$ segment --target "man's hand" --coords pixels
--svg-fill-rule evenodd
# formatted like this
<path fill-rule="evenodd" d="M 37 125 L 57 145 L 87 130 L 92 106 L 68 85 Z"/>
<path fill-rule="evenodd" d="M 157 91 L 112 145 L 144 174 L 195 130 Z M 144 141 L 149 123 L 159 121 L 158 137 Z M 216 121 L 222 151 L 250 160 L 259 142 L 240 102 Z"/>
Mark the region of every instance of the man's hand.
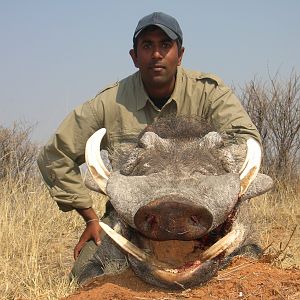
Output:
<path fill-rule="evenodd" d="M 99 222 L 98 218 L 96 214 L 92 208 L 87 208 L 89 209 L 77 209 L 77 211 L 84 219 L 86 223 L 86 227 L 74 249 L 74 259 L 76 260 L 78 257 L 81 250 L 87 241 L 88 243 L 89 239 L 94 241 L 96 245 L 100 245 L 101 241 L 100 237 L 101 231 L 102 230 L 99 224 Z"/>

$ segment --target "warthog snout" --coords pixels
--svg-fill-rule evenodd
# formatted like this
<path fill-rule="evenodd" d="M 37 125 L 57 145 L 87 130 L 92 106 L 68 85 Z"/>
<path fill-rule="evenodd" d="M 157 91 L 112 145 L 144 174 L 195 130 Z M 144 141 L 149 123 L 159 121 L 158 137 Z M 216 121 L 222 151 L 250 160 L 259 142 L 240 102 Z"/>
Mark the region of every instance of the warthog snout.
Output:
<path fill-rule="evenodd" d="M 134 220 L 136 228 L 144 235 L 150 239 L 159 240 L 190 240 L 198 238 L 207 233 L 213 222 L 213 217 L 207 208 L 191 203 L 186 203 L 187 200 L 177 195 L 167 195 L 165 196 L 154 200 L 139 209 L 135 215 Z"/>

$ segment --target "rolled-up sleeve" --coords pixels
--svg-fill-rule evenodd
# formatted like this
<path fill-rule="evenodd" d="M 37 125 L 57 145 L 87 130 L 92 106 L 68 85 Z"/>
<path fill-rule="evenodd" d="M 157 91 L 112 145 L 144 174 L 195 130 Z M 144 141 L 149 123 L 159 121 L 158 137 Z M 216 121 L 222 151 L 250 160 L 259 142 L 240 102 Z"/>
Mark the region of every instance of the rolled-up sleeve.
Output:
<path fill-rule="evenodd" d="M 253 123 L 239 100 L 234 94 L 232 90 L 224 85 L 218 85 L 212 92 L 209 98 L 210 103 L 209 114 L 212 122 L 217 129 L 221 132 L 225 132 L 235 139 L 239 142 L 243 140 L 249 139 L 251 137 L 257 140 L 261 145 L 261 138 L 259 133 L 256 127 Z"/>
<path fill-rule="evenodd" d="M 95 103 L 95 98 L 81 105 L 72 111 L 63 121 L 53 136 L 41 150 L 38 159 L 38 164 L 40 171 L 52 197 L 57 203 L 59 207 L 62 211 L 69 211 L 78 208 L 91 208 L 92 202 L 89 196 L 88 190 L 84 185 L 81 176 L 79 167 L 85 160 L 84 155 L 86 142 L 91 135 L 97 130 L 102 127 L 101 120 L 103 119 L 101 105 Z"/>

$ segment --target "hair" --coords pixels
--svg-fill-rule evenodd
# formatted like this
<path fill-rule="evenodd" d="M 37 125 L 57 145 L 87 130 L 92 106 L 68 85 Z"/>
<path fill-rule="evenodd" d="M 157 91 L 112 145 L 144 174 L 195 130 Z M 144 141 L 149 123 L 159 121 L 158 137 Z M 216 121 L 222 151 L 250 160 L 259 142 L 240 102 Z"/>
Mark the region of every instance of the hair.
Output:
<path fill-rule="evenodd" d="M 143 29 L 133 41 L 133 48 L 136 56 L 137 54 L 137 45 L 138 39 L 141 33 L 142 33 L 146 31 L 153 31 L 157 29 L 158 27 L 154 25 L 151 25 Z M 178 53 L 180 53 L 182 46 L 182 41 L 178 38 L 175 40 L 177 45 L 178 51 Z"/>

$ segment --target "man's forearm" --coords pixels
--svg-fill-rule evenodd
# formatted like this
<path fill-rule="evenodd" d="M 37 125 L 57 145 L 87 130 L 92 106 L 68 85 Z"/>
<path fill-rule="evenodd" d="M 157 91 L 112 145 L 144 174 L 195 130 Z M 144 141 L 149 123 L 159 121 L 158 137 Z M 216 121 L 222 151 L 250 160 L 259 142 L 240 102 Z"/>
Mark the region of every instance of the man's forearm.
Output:
<path fill-rule="evenodd" d="M 94 221 L 98 221 L 99 219 L 96 213 L 92 207 L 84 209 L 78 209 L 77 207 L 76 211 L 82 216 L 86 223 L 88 223 Z"/>

